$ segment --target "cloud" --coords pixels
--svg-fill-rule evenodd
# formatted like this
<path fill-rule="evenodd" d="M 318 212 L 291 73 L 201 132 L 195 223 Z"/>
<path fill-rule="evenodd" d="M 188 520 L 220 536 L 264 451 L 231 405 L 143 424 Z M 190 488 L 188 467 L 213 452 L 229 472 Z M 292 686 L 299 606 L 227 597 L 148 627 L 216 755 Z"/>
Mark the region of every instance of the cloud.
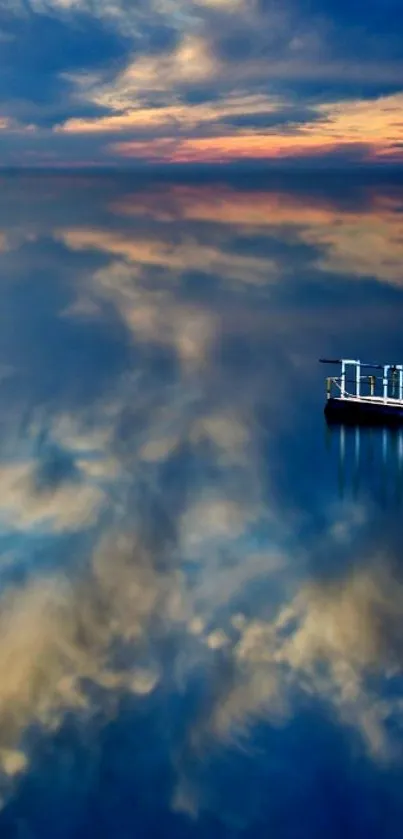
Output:
<path fill-rule="evenodd" d="M 205 243 L 190 236 L 173 245 L 168 237 L 135 235 L 131 232 L 123 233 L 110 232 L 103 230 L 81 228 L 57 231 L 56 235 L 72 250 L 99 249 L 113 256 L 123 257 L 130 265 L 129 269 L 118 262 L 112 267 L 98 274 L 98 279 L 105 289 L 110 288 L 113 293 L 113 286 L 120 288 L 128 294 L 138 295 L 139 291 L 135 283 L 130 282 L 137 278 L 141 279 L 141 272 L 145 269 L 160 268 L 164 267 L 171 272 L 173 277 L 180 277 L 186 272 L 193 270 L 217 275 L 247 284 L 260 284 L 267 281 L 270 276 L 270 268 L 273 275 L 276 267 L 267 259 L 251 256 L 242 256 L 234 254 L 221 243 L 221 247 L 217 247 L 212 243 Z"/>
<path fill-rule="evenodd" d="M 195 34 L 184 34 L 178 44 L 169 52 L 161 52 L 156 55 L 139 55 L 111 84 L 102 86 L 97 83 L 92 87 L 84 82 L 82 96 L 95 104 L 113 111 L 122 112 L 139 107 L 148 95 L 168 94 L 168 102 L 163 103 L 169 106 L 173 87 L 184 83 L 205 82 L 214 78 L 217 68 L 214 59 L 210 54 L 208 45 L 203 38 Z"/>
<path fill-rule="evenodd" d="M 85 686 L 85 680 L 97 683 L 105 692 L 124 689 L 143 696 L 154 689 L 158 679 L 154 663 L 151 667 L 137 666 L 135 650 L 142 640 L 146 643 L 146 625 L 158 607 L 165 584 L 138 555 L 135 566 L 129 556 L 135 544 L 130 541 L 124 548 L 124 537 L 120 536 L 119 544 L 106 544 L 100 547 L 89 575 L 70 582 L 61 574 L 50 578 L 34 580 L 23 589 L 10 590 L 3 598 L 0 607 L 0 623 L 3 628 L 3 644 L 0 656 L 0 671 L 3 675 L 0 697 L 0 723 L 6 773 L 23 769 L 23 759 L 11 766 L 10 753 L 23 730 L 33 720 L 51 730 L 58 726 L 66 710 L 73 709 L 79 714 L 85 713 L 91 698 Z M 118 638 L 134 645 L 134 659 L 119 668 L 108 662 L 108 652 Z M 115 555 L 112 572 L 109 550 L 113 550 Z"/>
<path fill-rule="evenodd" d="M 34 487 L 37 476 L 35 469 L 29 464 L 2 466 L 0 470 L 0 483 L 2 494 L 0 506 L 0 517 L 4 525 L 11 520 L 14 528 L 31 529 L 40 526 L 49 526 L 53 531 L 78 530 L 91 523 L 100 511 L 104 498 L 99 488 L 77 483 L 73 480 L 56 487 Z"/>
<path fill-rule="evenodd" d="M 123 0 L 101 0 L 96 6 L 89 0 L 27 0 L 1 11 L 0 24 L 3 36 L 0 64 L 0 96 L 3 124 L 1 131 L 5 162 L 45 165 L 108 164 L 121 161 L 180 163 L 275 159 L 282 157 L 335 160 L 354 163 L 380 161 L 401 162 L 399 117 L 403 58 L 396 20 L 399 11 L 391 4 L 385 13 L 378 0 L 365 13 L 358 2 L 349 7 L 323 3 L 301 4 L 289 0 L 280 8 L 259 0 L 248 3 L 238 0 L 163 0 L 131 4 Z M 37 126 L 37 131 L 26 134 L 26 126 Z M 16 141 L 9 135 L 12 128 L 18 134 Z"/>
<path fill-rule="evenodd" d="M 1 78 L 0 85 L 0 99 L 5 115 L 24 123 L 48 126 L 65 120 L 72 111 L 87 116 L 102 114 L 106 111 L 90 103 L 79 102 L 68 74 L 76 72 L 83 75 L 95 73 L 102 79 L 102 74 L 114 73 L 124 62 L 132 42 L 105 27 L 101 20 L 77 8 L 75 15 L 61 18 L 50 13 L 38 13 L 33 10 L 23 15 L 2 15 L 0 23 L 8 38 L 3 44 L 0 57 Z M 18 63 L 18 56 L 23 57 L 23 64 Z"/>
<path fill-rule="evenodd" d="M 137 343 L 150 343 L 161 344 L 175 351 L 175 356 L 185 367 L 203 366 L 214 342 L 216 330 L 216 319 L 212 313 L 198 306 L 176 304 L 169 293 L 160 292 L 154 293 L 135 286 L 130 289 L 130 282 L 133 278 L 133 271 L 127 270 L 124 264 L 117 263 L 106 271 L 99 273 L 95 283 L 100 297 L 108 301 L 112 301 L 133 339 Z"/>
<path fill-rule="evenodd" d="M 308 120 L 297 126 L 291 132 L 281 134 L 275 130 L 262 133 L 258 131 L 227 134 L 220 133 L 210 137 L 155 139 L 146 143 L 140 140 L 118 142 L 112 145 L 112 150 L 123 156 L 169 162 L 221 162 L 245 159 L 277 159 L 283 157 L 294 158 L 327 154 L 331 158 L 340 151 L 345 153 L 346 159 L 358 151 L 358 159 L 370 161 L 396 148 L 401 132 L 400 116 L 402 105 L 402 95 L 397 94 L 375 101 L 357 101 L 317 106 L 317 118 L 314 122 Z"/>
<path fill-rule="evenodd" d="M 3 642 L 0 653 L 0 757 L 11 782 L 28 770 L 36 749 L 24 735 L 33 722 L 48 736 L 60 727 L 67 713 L 74 715 L 78 723 L 91 728 L 91 718 L 109 714 L 122 694 L 143 698 L 160 688 L 166 677 L 164 652 L 168 638 L 172 646 L 169 678 L 186 690 L 202 664 L 212 699 L 201 715 L 191 714 L 176 752 L 191 755 L 198 766 L 206 744 L 213 742 L 220 746 L 244 740 L 254 720 L 285 720 L 294 713 L 294 687 L 327 703 L 341 724 L 351 726 L 361 734 L 375 760 L 393 758 L 394 750 L 386 728 L 388 719 L 400 720 L 401 709 L 394 699 L 379 699 L 371 687 L 371 675 L 400 673 L 402 589 L 393 564 L 383 556 L 370 557 L 363 566 L 321 583 L 308 578 L 295 548 L 281 552 L 276 541 L 271 552 L 256 553 L 243 538 L 259 516 L 259 474 L 249 456 L 239 461 L 239 454 L 249 443 L 248 425 L 242 422 L 242 408 L 232 390 L 231 409 L 233 427 L 224 435 L 225 414 L 184 414 L 181 398 L 176 403 L 171 393 L 158 392 L 160 418 L 152 400 L 147 400 L 144 420 L 148 445 L 158 440 L 156 433 L 169 405 L 171 420 L 179 426 L 179 447 L 187 440 L 196 449 L 208 438 L 215 446 L 213 461 L 220 468 L 222 494 L 202 494 L 193 486 L 193 498 L 183 486 L 185 502 L 180 512 L 168 506 L 170 514 L 180 519 L 173 553 L 164 538 L 156 551 L 150 551 L 143 521 L 126 508 L 132 527 L 119 514 L 116 527 L 107 527 L 86 563 L 70 568 L 68 578 L 63 570 L 34 575 L 16 586 L 3 588 L 0 600 L 0 624 Z M 115 445 L 107 436 L 98 410 L 99 426 L 90 433 L 77 427 L 77 418 L 61 417 L 53 427 L 53 435 L 80 452 L 103 450 L 106 456 Z M 131 420 L 132 436 L 122 454 L 115 486 L 115 499 L 128 503 L 122 473 L 132 468 L 138 431 L 135 412 Z M 125 402 L 106 406 L 105 413 L 117 428 L 128 403 L 144 411 L 125 382 Z M 144 497 L 152 525 L 158 532 L 157 501 L 164 487 L 157 481 Z M 245 471 L 233 499 L 230 495 L 232 451 Z M 203 558 L 198 571 L 187 577 L 182 561 L 196 547 Z M 179 774 L 174 806 L 184 802 L 180 758 L 171 769 Z M 192 799 L 195 812 L 204 808 L 203 792 L 194 786 Z M 169 463 L 175 451 L 169 446 L 159 450 L 156 462 Z M 333 536 L 330 530 L 323 543 L 331 550 Z M 24 512 L 30 502 L 26 495 L 19 501 Z M 256 583 L 264 598 L 256 600 Z M 137 469 L 131 478 L 138 481 Z"/>
<path fill-rule="evenodd" d="M 372 557 L 365 567 L 324 583 L 302 583 L 294 598 L 286 598 L 281 605 L 268 604 L 266 611 L 272 611 L 272 618 L 253 617 L 249 620 L 243 614 L 234 614 L 227 623 L 208 634 L 201 628 L 207 648 L 217 652 L 216 666 L 211 667 L 210 701 L 190 723 L 178 765 L 178 782 L 171 805 L 196 817 L 212 807 L 217 812 L 224 804 L 220 794 L 216 799 L 201 773 L 194 769 L 218 742 L 234 759 L 237 746 L 248 753 L 249 733 L 261 722 L 269 723 L 272 731 L 282 725 L 281 755 L 288 754 L 287 726 L 301 700 L 316 704 L 315 726 L 321 725 L 320 710 L 325 706 L 337 725 L 358 732 L 370 758 L 384 770 L 400 763 L 402 755 L 396 732 L 402 728 L 402 704 L 398 694 L 387 688 L 379 695 L 379 679 L 392 680 L 400 677 L 402 668 L 401 625 L 402 590 L 400 577 L 396 585 L 395 568 L 382 557 Z M 273 771 L 278 779 L 278 760 Z M 276 736 L 269 740 L 275 749 Z M 230 807 L 230 814 L 237 812 L 237 808 Z M 311 725 L 308 717 L 302 725 Z"/>
<path fill-rule="evenodd" d="M 85 562 L 76 563 L 70 556 L 68 572 L 55 564 L 43 574 L 36 568 L 22 581 L 2 588 L 0 600 L 0 624 L 3 640 L 0 656 L 0 673 L 4 689 L 0 691 L 0 758 L 3 771 L 12 781 L 29 770 L 36 743 L 24 738 L 32 725 L 49 736 L 61 726 L 67 713 L 74 714 L 79 724 L 90 725 L 93 714 L 108 712 L 122 693 L 144 698 L 159 687 L 165 661 L 159 650 L 160 638 L 176 637 L 195 615 L 193 593 L 187 589 L 179 557 L 166 564 L 167 545 L 158 508 L 166 504 L 169 518 L 176 515 L 172 492 L 162 497 L 158 479 L 143 485 L 143 475 L 149 474 L 150 464 L 165 465 L 189 444 L 196 449 L 211 440 L 214 445 L 214 461 L 222 454 L 223 481 L 234 449 L 235 459 L 247 473 L 250 465 L 240 455 L 249 436 L 240 419 L 224 434 L 225 415 L 200 413 L 200 393 L 186 406 L 182 386 L 175 395 L 172 387 L 151 393 L 136 384 L 135 376 L 118 383 L 114 393 L 89 411 L 90 424 L 84 408 L 79 416 L 37 411 L 27 439 L 54 441 L 36 445 L 37 458 L 30 462 L 2 464 L 0 475 L 2 490 L 2 508 L 12 519 L 14 529 L 24 530 L 40 527 L 49 536 L 91 527 L 98 511 L 103 477 L 113 485 L 106 528 L 101 528 Z M 215 542 L 242 510 L 240 494 L 232 506 L 224 496 L 209 499 L 210 549 L 216 551 Z M 172 427 L 176 434 L 176 446 L 161 445 L 162 434 Z M 206 642 L 209 649 L 216 650 L 222 641 L 222 634 L 209 632 Z M 140 498 L 127 519 L 129 495 L 138 488 Z M 91 466 L 113 462 L 115 470 L 100 473 Z M 133 411 L 126 434 L 122 437 L 122 424 L 128 410 Z M 179 482 L 179 499 L 182 504 L 187 491 Z M 182 520 L 188 535 L 195 529 L 187 527 L 185 512 Z M 137 466 L 143 460 L 147 462 L 144 474 Z M 192 506 L 192 521 L 201 511 Z"/>
<path fill-rule="evenodd" d="M 341 214 L 340 223 L 335 227 L 335 219 L 331 222 L 325 222 L 305 231 L 303 238 L 308 242 L 313 243 L 324 249 L 317 262 L 324 270 L 346 276 L 373 277 L 382 282 L 387 282 L 398 287 L 402 286 L 402 280 L 400 267 L 403 256 L 403 225 L 401 217 L 387 206 L 382 210 L 362 216 L 346 215 Z"/>
<path fill-rule="evenodd" d="M 219 26 L 217 17 L 212 15 L 208 24 L 209 34 L 215 45 L 215 51 L 232 65 L 236 78 L 242 67 L 248 73 L 261 76 L 264 60 L 269 79 L 285 81 L 292 78 L 295 82 L 298 77 L 307 82 L 320 78 L 326 81 L 347 79 L 370 86 L 376 77 L 396 84 L 402 57 L 401 43 L 395 31 L 396 19 L 394 15 L 385 13 L 380 3 L 374 3 L 369 15 L 363 7 L 358 14 L 342 5 L 336 9 L 335 4 L 324 4 L 320 1 L 312 4 L 289 2 L 279 7 L 270 2 L 260 2 L 244 6 L 239 14 L 231 17 L 226 26 Z"/>
<path fill-rule="evenodd" d="M 309 467 L 309 437 L 303 422 L 318 394 L 313 359 L 335 322 L 334 277 L 315 263 L 327 256 L 326 243 L 332 234 L 347 254 L 351 231 L 380 229 L 383 237 L 398 238 L 399 196 L 390 192 L 322 196 L 315 182 L 296 195 L 264 190 L 260 177 L 238 192 L 227 185 L 164 185 L 106 178 L 36 179 L 43 191 L 34 202 L 33 180 L 18 181 L 7 191 L 6 236 L 26 225 L 34 240 L 20 235 L 4 266 L 6 321 L 30 324 L 43 298 L 56 333 L 70 324 L 56 367 L 60 388 L 41 389 L 54 369 L 54 351 L 49 351 L 49 328 L 23 329 L 25 365 L 37 351 L 41 376 L 29 376 L 31 390 L 16 375 L 2 397 L 1 473 L 2 548 L 12 529 L 12 552 L 1 567 L 0 622 L 0 761 L 18 807 L 25 772 L 33 784 L 44 741 L 52 774 L 65 754 L 59 744 L 52 753 L 53 738 L 71 719 L 89 744 L 113 718 L 119 726 L 121 699 L 132 721 L 152 725 L 168 698 L 174 733 L 165 754 L 174 803 L 203 813 L 211 804 L 208 748 L 234 766 L 237 743 L 246 750 L 262 720 L 270 754 L 275 723 L 282 721 L 281 753 L 287 756 L 287 737 L 300 724 L 312 749 L 311 730 L 301 715 L 300 699 L 314 712 L 315 726 L 334 727 L 338 739 L 352 730 L 369 752 L 374 768 L 396 755 L 388 727 L 401 728 L 401 706 L 387 690 L 401 671 L 401 574 L 386 550 L 362 549 L 361 534 L 372 518 L 372 507 L 339 507 L 336 528 L 326 489 Z M 390 333 L 400 334 L 399 307 L 380 304 L 376 294 L 355 297 L 348 277 L 349 316 L 343 313 L 343 335 L 363 342 L 384 316 Z M 94 323 L 104 324 L 107 348 L 86 368 L 88 350 L 73 352 Z M 118 334 L 118 342 L 132 341 L 124 365 L 106 380 L 101 378 Z M 289 409 L 289 392 L 301 400 L 300 436 L 294 437 L 295 417 Z M 4 345 L 13 376 L 22 337 Z M 382 249 L 378 272 L 389 282 L 386 250 Z M 284 476 L 285 449 L 293 465 L 291 479 Z M 74 388 L 78 366 L 83 397 L 77 402 Z M 85 748 L 89 763 L 99 759 L 99 749 Z M 304 464 L 302 484 L 294 480 L 301 456 Z M 35 308 L 28 292 L 35 272 Z M 13 319 L 6 305 L 15 290 Z M 375 521 L 372 533 L 390 533 Z M 195 691 L 201 677 L 207 691 Z"/>
<path fill-rule="evenodd" d="M 377 703 L 371 694 L 370 675 L 380 670 L 386 674 L 401 671 L 400 621 L 402 591 L 400 582 L 396 583 L 392 569 L 375 564 L 372 568 L 356 571 L 344 579 L 321 586 L 315 584 L 299 591 L 295 601 L 284 608 L 273 623 L 252 622 L 243 633 L 236 653 L 241 666 L 251 666 L 251 675 L 254 679 L 254 667 L 266 669 L 273 679 L 273 668 L 286 664 L 306 689 L 327 697 L 347 723 L 360 728 L 370 750 L 381 758 L 386 754 L 393 754 L 393 742 L 389 739 L 385 723 L 390 714 L 401 715 L 400 703 L 393 700 Z M 232 726 L 230 703 L 228 721 L 224 722 L 226 715 L 225 706 L 221 706 L 218 711 L 222 725 Z M 249 713 L 259 709 L 259 696 L 257 696 L 255 709 L 250 705 Z"/>
<path fill-rule="evenodd" d="M 11 776 L 29 770 L 30 746 L 23 736 L 33 722 L 48 734 L 61 727 L 67 712 L 75 714 L 78 724 L 89 725 L 94 714 L 105 714 L 122 693 L 143 697 L 156 690 L 164 678 L 164 644 L 171 637 L 175 656 L 173 675 L 187 686 L 195 667 L 221 652 L 231 657 L 231 669 L 224 669 L 217 685 L 214 665 L 210 675 L 215 700 L 202 724 L 192 719 L 191 747 L 197 750 L 205 737 L 230 738 L 236 723 L 243 729 L 258 710 L 265 715 L 276 694 L 283 711 L 286 699 L 279 653 L 296 674 L 308 671 L 328 633 L 319 627 L 309 649 L 310 621 L 316 626 L 316 611 L 336 627 L 338 603 L 342 601 L 345 628 L 347 624 L 349 581 L 327 591 L 308 584 L 289 602 L 288 583 L 276 607 L 280 616 L 273 625 L 262 616 L 242 617 L 237 597 L 247 606 L 249 586 L 284 582 L 284 574 L 298 567 L 295 556 L 279 549 L 272 529 L 273 549 L 257 553 L 245 540 L 262 521 L 261 488 L 257 465 L 258 451 L 252 452 L 244 391 L 241 402 L 234 391 L 221 388 L 222 410 L 197 394 L 185 409 L 183 390 L 159 389 L 153 394 L 144 393 L 140 383 L 135 392 L 126 378 L 113 402 L 94 408 L 98 423 L 90 430 L 75 417 L 56 415 L 49 428 L 49 417 L 44 415 L 36 431 L 41 433 L 43 421 L 49 436 L 62 441 L 68 457 L 52 447 L 36 466 L 2 466 L 2 505 L 12 501 L 14 524 L 23 528 L 35 521 L 57 530 L 91 524 L 91 519 L 74 515 L 65 489 L 73 482 L 79 509 L 85 511 L 85 497 L 74 479 L 83 461 L 91 464 L 94 452 L 106 459 L 119 457 L 112 476 L 115 523 L 102 530 L 87 561 L 69 565 L 69 577 L 64 568 L 43 574 L 37 571 L 15 586 L 3 587 L 0 603 L 0 624 L 3 640 L 0 656 L 0 684 L 0 745 L 4 771 Z M 158 477 L 144 485 L 137 458 L 146 458 L 148 477 L 151 464 L 180 464 L 180 453 L 190 446 L 194 459 L 199 451 L 201 473 L 215 467 L 214 491 L 206 491 L 205 482 L 187 487 L 179 470 L 180 505 L 176 508 L 170 491 Z M 363 589 L 351 617 L 352 633 L 360 631 L 360 617 L 368 598 L 368 622 L 379 600 L 383 608 L 392 608 L 386 592 L 373 602 L 374 593 L 381 588 L 378 582 Z M 280 637 L 286 620 L 293 621 L 295 616 L 307 650 L 301 664 L 295 653 L 302 648 L 296 627 L 285 641 Z M 177 528 L 174 552 L 161 528 L 160 504 Z M 130 432 L 119 452 L 120 429 L 127 408 L 131 405 Z M 176 446 L 160 446 L 162 432 L 171 426 L 177 433 Z M 142 502 L 138 509 L 129 502 L 127 479 L 130 474 L 131 494 L 138 484 Z M 189 579 L 181 563 L 188 557 L 202 559 Z M 335 643 L 338 656 L 351 646 L 351 636 L 343 629 L 347 639 Z M 269 655 L 278 663 L 267 672 Z M 324 694 L 331 703 L 335 699 L 327 686 Z M 370 653 L 362 661 L 363 668 L 371 663 Z M 238 481 L 234 483 L 234 465 L 238 470 Z M 292 587 L 300 588 L 298 576 Z M 139 433 L 139 418 L 145 432 Z"/>
<path fill-rule="evenodd" d="M 181 539 L 186 556 L 193 555 L 200 556 L 200 550 L 205 551 L 209 541 L 219 542 L 228 548 L 232 540 L 236 540 L 247 528 L 251 521 L 257 518 L 260 511 L 256 504 L 255 499 L 251 499 L 251 509 L 245 502 L 245 497 L 240 504 L 234 492 L 234 497 L 216 497 L 214 493 L 209 496 L 198 499 L 195 504 L 187 508 L 181 524 Z"/>
<path fill-rule="evenodd" d="M 285 192 L 249 190 L 240 192 L 230 187 L 221 186 L 220 189 L 200 186 L 173 185 L 169 188 L 154 187 L 145 195 L 141 192 L 128 195 L 112 207 L 114 211 L 128 218 L 147 215 L 155 221 L 173 225 L 177 219 L 207 224 L 219 224 L 243 234 L 294 229 L 300 240 L 318 249 L 315 264 L 323 270 L 358 279 L 373 277 L 396 286 L 401 286 L 401 272 L 403 231 L 399 197 L 393 197 L 376 192 L 366 194 L 364 208 L 359 210 L 349 206 L 340 208 L 331 205 L 327 199 L 299 197 Z M 267 261 L 266 278 L 270 272 L 275 280 L 276 274 Z M 252 279 L 253 265 L 245 265 L 245 270 Z"/>
<path fill-rule="evenodd" d="M 186 131 L 200 131 L 204 125 L 217 127 L 224 124 L 236 125 L 238 120 L 266 120 L 275 125 L 300 119 L 301 114 L 291 110 L 284 112 L 281 100 L 277 97 L 262 94 L 252 95 L 241 95 L 236 93 L 225 98 L 197 103 L 183 103 L 162 105 L 157 108 L 151 106 L 146 107 L 140 102 L 136 108 L 130 107 L 124 112 L 95 120 L 71 119 L 57 129 L 61 133 L 101 133 L 131 130 L 137 132 L 143 131 L 148 135 L 156 131 L 165 132 L 175 129 Z"/>

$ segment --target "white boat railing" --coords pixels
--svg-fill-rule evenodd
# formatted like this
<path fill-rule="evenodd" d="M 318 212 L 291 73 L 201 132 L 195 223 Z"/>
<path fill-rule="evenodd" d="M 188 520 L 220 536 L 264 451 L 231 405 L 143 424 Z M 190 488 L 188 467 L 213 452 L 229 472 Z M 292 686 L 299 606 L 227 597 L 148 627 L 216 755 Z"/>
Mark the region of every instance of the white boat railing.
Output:
<path fill-rule="evenodd" d="M 403 404 L 403 364 L 388 364 L 384 365 L 368 363 L 364 363 L 358 360 L 346 359 L 332 360 L 320 359 L 321 363 L 336 364 L 341 365 L 341 375 L 326 377 L 326 393 L 327 399 L 334 398 L 343 400 L 347 399 L 362 402 L 368 402 L 398 405 Z M 379 376 L 374 373 L 362 374 L 362 369 L 382 371 Z"/>

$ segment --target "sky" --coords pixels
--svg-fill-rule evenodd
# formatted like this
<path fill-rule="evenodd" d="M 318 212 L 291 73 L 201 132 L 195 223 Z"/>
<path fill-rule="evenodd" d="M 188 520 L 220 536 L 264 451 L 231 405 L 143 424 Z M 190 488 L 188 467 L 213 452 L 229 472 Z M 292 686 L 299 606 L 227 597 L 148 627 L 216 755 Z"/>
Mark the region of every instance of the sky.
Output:
<path fill-rule="evenodd" d="M 369 165 L 402 164 L 403 158 L 403 8 L 401 0 L 227 0 L 2 0 L 0 7 L 0 166 L 80 167 L 267 162 L 290 165 Z"/>

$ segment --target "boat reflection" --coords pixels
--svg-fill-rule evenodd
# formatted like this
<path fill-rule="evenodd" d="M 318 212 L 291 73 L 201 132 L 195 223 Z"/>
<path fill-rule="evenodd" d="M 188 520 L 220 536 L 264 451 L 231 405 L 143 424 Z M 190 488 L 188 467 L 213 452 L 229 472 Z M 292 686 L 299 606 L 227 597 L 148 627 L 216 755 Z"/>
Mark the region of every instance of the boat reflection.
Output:
<path fill-rule="evenodd" d="M 326 443 L 328 453 L 336 454 L 339 494 L 341 498 L 351 497 L 356 500 L 363 495 L 370 495 L 373 500 L 389 508 L 391 504 L 400 506 L 403 499 L 403 428 L 383 428 L 355 426 L 341 424 L 336 426 L 326 425 Z"/>

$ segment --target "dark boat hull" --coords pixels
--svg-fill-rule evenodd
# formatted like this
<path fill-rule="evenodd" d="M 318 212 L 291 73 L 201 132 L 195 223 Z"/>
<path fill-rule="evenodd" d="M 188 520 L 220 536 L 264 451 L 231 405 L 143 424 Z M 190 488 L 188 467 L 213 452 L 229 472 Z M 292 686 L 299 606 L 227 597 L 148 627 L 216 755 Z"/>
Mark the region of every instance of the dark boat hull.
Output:
<path fill-rule="evenodd" d="M 339 399 L 331 398 L 327 400 L 325 407 L 325 413 L 326 419 L 329 424 L 363 425 L 372 426 L 403 426 L 403 405 L 394 405 L 382 403 L 368 403 L 359 402 L 347 399 Z"/>

